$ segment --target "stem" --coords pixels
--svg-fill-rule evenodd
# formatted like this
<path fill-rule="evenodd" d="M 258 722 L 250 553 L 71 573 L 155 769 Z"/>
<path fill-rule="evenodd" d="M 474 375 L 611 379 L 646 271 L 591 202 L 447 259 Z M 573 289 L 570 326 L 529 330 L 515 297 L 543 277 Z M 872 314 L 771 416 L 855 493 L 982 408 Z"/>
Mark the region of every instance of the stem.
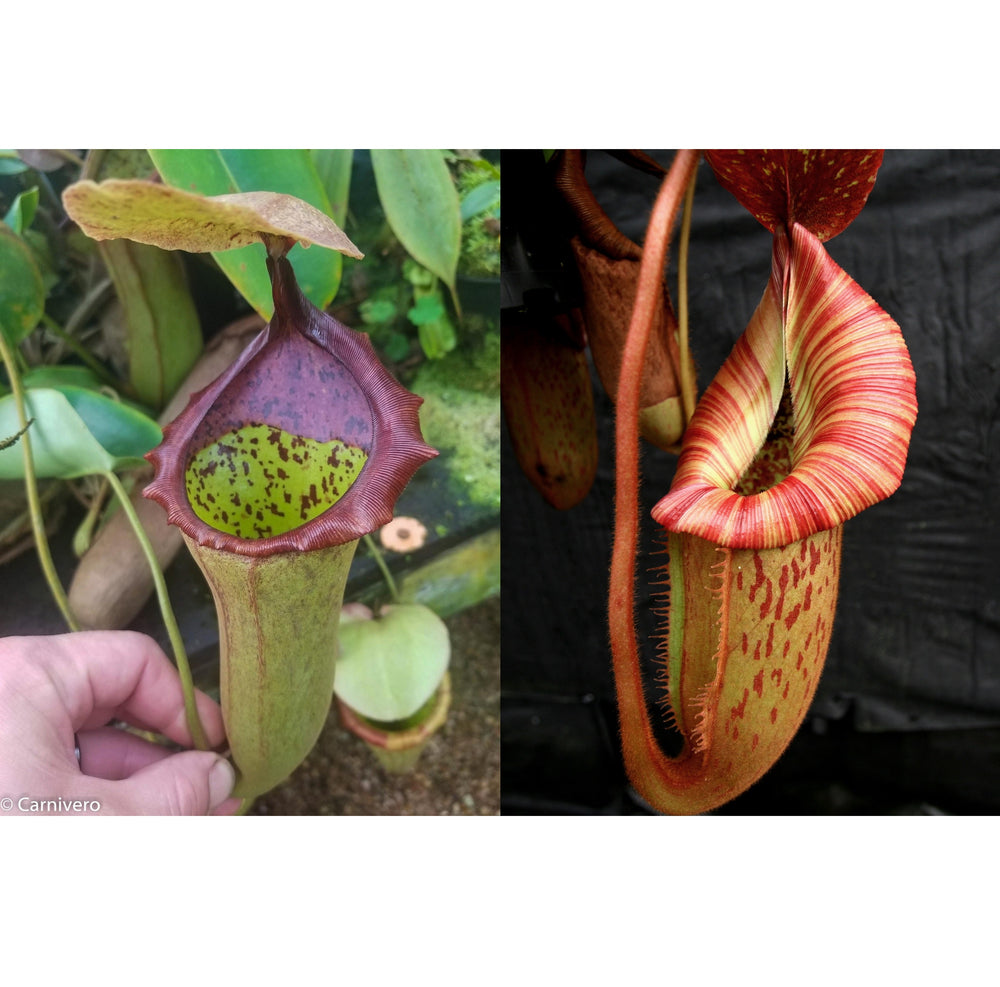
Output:
<path fill-rule="evenodd" d="M 62 158 L 67 162 L 81 168 L 83 167 L 85 161 L 68 149 L 53 149 L 52 152 Z"/>
<path fill-rule="evenodd" d="M 400 600 L 398 589 L 387 564 L 381 552 L 369 533 L 363 536 L 367 548 L 374 558 L 389 589 L 393 602 L 398 604 Z"/>
<path fill-rule="evenodd" d="M 654 204 L 645 241 L 633 313 L 623 354 L 616 406 L 616 469 L 615 524 L 609 595 L 609 627 L 625 764 L 634 785 L 655 805 L 657 800 L 647 795 L 649 776 L 661 780 L 671 772 L 669 759 L 663 754 L 653 734 L 645 702 L 634 617 L 635 595 L 635 563 L 638 545 L 639 511 L 639 414 L 641 373 L 661 285 L 669 235 L 686 186 L 699 161 L 699 151 L 679 150 Z"/>
<path fill-rule="evenodd" d="M 108 484 L 105 478 L 100 488 L 90 501 L 85 518 L 78 527 L 73 539 L 73 546 L 74 552 L 78 558 L 86 552 L 92 543 L 94 529 L 100 516 L 104 501 L 107 495 Z M 83 499 L 81 495 L 77 494 L 78 499 Z"/>
<path fill-rule="evenodd" d="M 66 593 L 60 581 L 53 562 L 46 533 L 32 457 L 30 436 L 28 430 L 28 419 L 25 408 L 25 396 L 14 358 L 3 331 L 0 326 L 0 356 L 6 368 L 23 434 L 20 439 L 22 445 L 25 475 L 24 482 L 38 558 L 51 593 L 71 631 L 79 631 L 80 627 L 72 612 Z"/>
<path fill-rule="evenodd" d="M 151 543 L 118 476 L 112 470 L 102 473 L 110 484 L 132 526 L 150 567 L 160 608 L 174 654 L 175 661 L 181 680 L 188 726 L 195 746 L 199 751 L 210 749 L 196 706 L 193 681 L 182 637 L 172 609 L 163 573 Z"/>
<path fill-rule="evenodd" d="M 680 359 L 680 375 L 681 395 L 685 426 L 689 423 L 693 415 L 696 402 L 696 383 L 691 362 L 689 340 L 688 291 L 687 264 L 694 193 L 697 173 L 697 168 L 692 173 L 685 195 L 678 258 L 678 336 Z"/>
<path fill-rule="evenodd" d="M 76 331 L 92 316 L 113 290 L 113 283 L 109 277 L 105 277 L 91 288 L 69 316 L 66 322 L 65 331 L 69 336 L 75 336 Z"/>
<path fill-rule="evenodd" d="M 28 372 L 31 368 L 31 366 L 23 353 L 19 348 L 16 348 L 12 351 L 8 351 L 8 353 L 12 353 L 13 358 L 17 367 L 18 373 L 21 374 Z"/>
<path fill-rule="evenodd" d="M 27 431 L 30 426 L 34 422 L 34 418 L 28 420 L 26 424 L 15 433 L 15 434 L 0 441 L 0 450 L 8 448 L 16 443 Z"/>

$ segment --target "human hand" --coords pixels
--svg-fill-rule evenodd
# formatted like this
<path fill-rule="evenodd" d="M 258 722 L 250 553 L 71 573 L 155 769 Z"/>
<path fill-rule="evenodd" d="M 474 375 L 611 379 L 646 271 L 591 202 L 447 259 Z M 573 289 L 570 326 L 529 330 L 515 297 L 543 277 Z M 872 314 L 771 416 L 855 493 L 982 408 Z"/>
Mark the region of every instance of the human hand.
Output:
<path fill-rule="evenodd" d="M 184 746 L 191 746 L 179 676 L 173 665 L 151 638 L 132 631 L 97 631 L 52 636 L 0 638 L 0 809 L 36 813 L 31 804 L 53 800 L 55 811 L 76 801 L 99 804 L 100 814 L 223 815 L 235 813 L 241 800 L 229 798 L 234 782 L 233 768 L 215 752 L 188 750 L 176 753 L 106 724 L 115 719 L 159 733 Z M 195 700 L 209 743 L 216 747 L 226 739 L 220 708 L 200 691 Z M 80 761 L 75 754 L 74 734 L 80 750 Z"/>

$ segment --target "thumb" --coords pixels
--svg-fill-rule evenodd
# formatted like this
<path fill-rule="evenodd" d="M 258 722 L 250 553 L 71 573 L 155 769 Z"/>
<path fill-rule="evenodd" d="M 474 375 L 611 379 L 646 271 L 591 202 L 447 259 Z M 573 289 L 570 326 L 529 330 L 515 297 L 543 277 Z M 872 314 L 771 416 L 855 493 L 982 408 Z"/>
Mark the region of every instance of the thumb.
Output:
<path fill-rule="evenodd" d="M 105 811 L 137 815 L 207 815 L 220 806 L 229 798 L 235 783 L 235 772 L 230 763 L 213 752 L 195 751 L 184 751 L 160 760 L 141 769 L 127 779 L 108 783 L 102 807 Z"/>

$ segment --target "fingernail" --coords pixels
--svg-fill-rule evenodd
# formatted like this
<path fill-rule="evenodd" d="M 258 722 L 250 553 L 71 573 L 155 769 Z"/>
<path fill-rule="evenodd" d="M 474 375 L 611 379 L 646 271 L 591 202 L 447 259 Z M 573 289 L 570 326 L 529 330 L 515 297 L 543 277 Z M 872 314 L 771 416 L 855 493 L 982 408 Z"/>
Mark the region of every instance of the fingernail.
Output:
<path fill-rule="evenodd" d="M 208 809 L 213 810 L 223 803 L 230 796 L 235 784 L 235 773 L 233 767 L 225 759 L 219 759 L 212 768 L 209 775 L 210 804 Z"/>

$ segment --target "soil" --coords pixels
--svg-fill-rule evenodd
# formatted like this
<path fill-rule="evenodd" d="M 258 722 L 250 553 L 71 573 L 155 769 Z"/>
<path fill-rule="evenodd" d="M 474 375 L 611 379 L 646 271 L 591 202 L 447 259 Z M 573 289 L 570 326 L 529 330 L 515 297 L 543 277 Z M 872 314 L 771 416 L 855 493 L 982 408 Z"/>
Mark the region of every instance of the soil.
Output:
<path fill-rule="evenodd" d="M 323 734 L 308 758 L 285 783 L 255 801 L 248 815 L 494 815 L 500 812 L 500 597 L 494 597 L 447 619 L 452 645 L 451 665 L 452 703 L 446 724 L 429 741 L 412 773 L 389 775 L 379 765 L 366 744 L 342 728 L 336 709 L 332 710 Z"/>

